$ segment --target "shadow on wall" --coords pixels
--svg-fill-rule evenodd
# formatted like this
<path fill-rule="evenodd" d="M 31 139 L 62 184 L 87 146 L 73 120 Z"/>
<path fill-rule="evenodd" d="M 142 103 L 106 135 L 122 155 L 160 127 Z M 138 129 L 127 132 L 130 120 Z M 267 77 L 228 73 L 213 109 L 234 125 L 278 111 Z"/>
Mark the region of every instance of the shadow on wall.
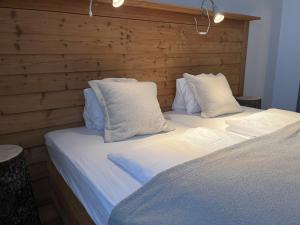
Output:
<path fill-rule="evenodd" d="M 300 25 L 299 14 L 300 0 L 290 0 L 288 1 L 283 1 L 282 16 L 279 46 L 277 63 L 275 83 L 274 82 L 273 103 L 273 107 L 278 107 L 284 109 L 292 110 L 296 110 L 297 106 L 299 87 L 300 72 L 299 61 L 299 57 L 300 47 L 299 43 L 300 37 Z"/>

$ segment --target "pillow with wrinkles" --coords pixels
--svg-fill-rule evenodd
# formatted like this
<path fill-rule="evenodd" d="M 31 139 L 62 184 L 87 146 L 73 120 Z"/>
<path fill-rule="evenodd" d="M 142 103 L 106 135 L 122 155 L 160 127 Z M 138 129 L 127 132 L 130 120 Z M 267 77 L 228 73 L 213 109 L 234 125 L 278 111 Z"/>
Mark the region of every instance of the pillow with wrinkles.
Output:
<path fill-rule="evenodd" d="M 84 109 L 83 116 L 86 128 L 97 131 L 102 132 L 104 131 L 104 118 L 103 111 L 98 101 L 94 92 L 91 88 L 86 88 L 88 89 L 84 89 L 85 106 Z M 137 82 L 137 80 L 132 78 L 106 78 L 102 80 L 104 81 L 111 82 Z M 96 82 L 98 81 L 91 81 L 91 83 Z"/>
<path fill-rule="evenodd" d="M 233 96 L 231 89 L 225 76 L 221 73 L 215 76 L 207 75 L 193 76 L 188 74 L 184 74 L 184 78 L 186 79 L 189 86 L 195 98 L 200 106 L 201 110 L 201 116 L 205 118 L 211 118 L 226 114 L 230 114 L 235 113 L 242 112 L 242 109 L 236 100 Z"/>
<path fill-rule="evenodd" d="M 192 92 L 185 78 L 181 78 L 176 80 L 176 97 L 175 97 L 172 109 L 175 111 L 180 111 L 178 112 L 186 111 L 188 114 L 192 114 L 201 112 L 201 109 Z M 192 75 L 197 77 L 204 76 L 215 76 L 212 74 L 202 74 L 198 75 Z M 190 75 L 192 74 L 184 73 L 183 77 L 185 74 Z"/>
<path fill-rule="evenodd" d="M 155 83 L 151 82 L 114 82 L 96 81 L 98 82 L 89 83 L 96 94 L 98 100 L 104 111 L 105 121 L 105 125 L 104 138 L 105 142 L 111 142 L 122 141 L 137 135 L 155 134 L 162 132 L 167 132 L 173 130 L 168 124 L 161 111 L 157 98 L 157 88 Z"/>

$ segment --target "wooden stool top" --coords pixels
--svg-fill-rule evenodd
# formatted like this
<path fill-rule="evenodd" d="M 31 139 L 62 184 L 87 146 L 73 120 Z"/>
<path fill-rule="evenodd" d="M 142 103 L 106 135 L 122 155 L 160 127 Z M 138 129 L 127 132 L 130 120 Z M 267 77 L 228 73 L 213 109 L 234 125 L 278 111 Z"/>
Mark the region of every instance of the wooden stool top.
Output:
<path fill-rule="evenodd" d="M 15 145 L 0 145 L 0 163 L 8 161 L 18 156 L 23 150 L 23 148 L 19 146 Z"/>

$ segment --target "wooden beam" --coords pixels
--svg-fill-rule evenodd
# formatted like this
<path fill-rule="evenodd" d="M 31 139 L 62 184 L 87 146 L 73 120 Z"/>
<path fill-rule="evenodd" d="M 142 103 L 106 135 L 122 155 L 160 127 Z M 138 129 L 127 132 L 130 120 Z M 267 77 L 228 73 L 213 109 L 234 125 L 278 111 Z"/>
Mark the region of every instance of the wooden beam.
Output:
<path fill-rule="evenodd" d="M 199 1 L 199 8 L 195 8 L 183 6 L 175 5 L 177 4 L 155 2 L 150 0 L 125 0 L 124 7 L 128 6 L 133 7 L 150 9 L 157 10 L 172 12 L 188 14 L 195 15 L 199 15 L 200 7 L 201 6 Z M 226 13 L 228 12 L 224 13 L 225 17 L 225 18 L 237 20 L 242 20 L 249 21 L 262 19 L 259 17 L 239 14 L 233 13 Z M 96 0 L 99 2 L 111 4 L 111 0 Z M 213 15 L 213 12 L 210 11 L 210 15 Z"/>

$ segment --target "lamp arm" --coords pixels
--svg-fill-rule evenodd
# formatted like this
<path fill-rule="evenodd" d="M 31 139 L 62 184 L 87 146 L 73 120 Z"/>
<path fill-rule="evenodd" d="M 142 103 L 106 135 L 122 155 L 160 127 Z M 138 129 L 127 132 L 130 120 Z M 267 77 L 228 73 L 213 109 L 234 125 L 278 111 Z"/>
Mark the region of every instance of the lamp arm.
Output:
<path fill-rule="evenodd" d="M 201 9 L 203 10 L 205 2 L 208 1 L 212 4 L 212 7 L 214 13 L 216 9 L 216 5 L 214 1 L 212 0 L 202 0 Z M 203 14 L 203 11 L 202 12 Z"/>
<path fill-rule="evenodd" d="M 211 25 L 211 20 L 209 16 L 209 13 L 207 8 L 205 8 L 206 13 L 208 18 L 209 23 L 206 31 L 202 32 L 204 31 L 199 31 L 198 28 L 198 22 L 196 17 L 194 17 L 195 24 L 196 30 L 197 33 L 201 35 L 207 35 L 209 32 Z"/>
<path fill-rule="evenodd" d="M 198 29 L 198 23 L 196 18 L 194 17 L 196 28 L 197 33 L 201 35 L 207 35 L 211 27 L 211 21 L 207 6 L 206 4 L 206 8 L 204 4 L 208 1 L 210 2 L 212 6 L 212 10 L 214 15 L 213 14 L 214 19 L 214 23 L 219 23 L 223 21 L 224 19 L 224 15 L 218 11 L 217 5 L 215 4 L 214 0 L 202 0 L 201 9 L 201 15 L 203 16 L 206 11 L 206 16 L 207 14 L 209 25 L 208 23 L 207 31 L 205 32 L 199 32 Z"/>
<path fill-rule="evenodd" d="M 90 0 L 89 9 L 89 16 L 93 17 L 91 16 L 93 16 L 92 8 L 93 4 L 93 0 Z"/>

